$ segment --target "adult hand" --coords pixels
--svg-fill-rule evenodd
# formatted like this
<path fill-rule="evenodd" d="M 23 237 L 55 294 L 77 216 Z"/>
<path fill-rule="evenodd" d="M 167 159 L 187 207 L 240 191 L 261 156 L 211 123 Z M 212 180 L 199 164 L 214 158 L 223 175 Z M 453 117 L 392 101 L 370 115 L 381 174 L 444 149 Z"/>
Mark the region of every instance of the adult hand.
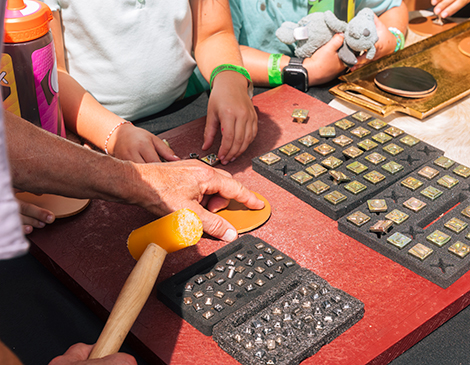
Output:
<path fill-rule="evenodd" d="M 247 92 L 247 79 L 242 75 L 233 71 L 225 71 L 220 73 L 215 77 L 208 105 L 208 110 L 204 135 L 204 141 L 202 149 L 206 150 L 211 147 L 220 125 L 222 137 L 221 145 L 218 152 L 218 156 L 222 164 L 226 164 L 233 161 L 244 152 L 256 136 L 258 129 L 258 118 L 252 102 Z"/>
<path fill-rule="evenodd" d="M 19 205 L 20 215 L 21 220 L 24 234 L 30 234 L 34 228 L 43 228 L 46 224 L 50 224 L 54 222 L 55 218 L 54 213 L 48 210 L 35 205 L 24 201 L 20 199 L 16 199 Z"/>
<path fill-rule="evenodd" d="M 440 15 L 444 18 L 445 18 L 454 14 L 470 2 L 470 0 L 431 0 L 431 5 L 435 6 L 433 10 L 436 15 Z"/>
<path fill-rule="evenodd" d="M 235 240 L 238 236 L 234 227 L 224 219 L 214 213 L 226 207 L 232 198 L 251 209 L 260 209 L 264 208 L 264 202 L 258 199 L 255 194 L 251 192 L 239 182 L 231 177 L 229 173 L 223 170 L 213 168 L 200 161 L 194 160 L 185 160 L 168 163 L 146 164 L 137 164 L 133 166 L 145 184 L 135 184 L 137 191 L 129 191 L 128 201 L 140 205 L 157 215 L 162 216 L 183 208 L 192 209 L 202 220 L 204 231 L 214 237 L 229 242 Z M 148 186 L 148 191 L 142 191 L 142 186 Z"/>
<path fill-rule="evenodd" d="M 345 37 L 340 33 L 334 35 L 330 41 L 318 49 L 310 58 L 306 58 L 303 63 L 303 66 L 307 69 L 309 77 L 309 86 L 320 85 L 330 81 L 339 76 L 345 69 L 343 62 L 339 58 L 337 52 L 342 45 Z"/>
<path fill-rule="evenodd" d="M 93 345 L 87 345 L 82 343 L 78 343 L 70 347 L 64 354 L 53 359 L 48 365 L 90 365 L 94 364 L 99 365 L 137 365 L 136 361 L 131 355 L 123 353 L 118 353 L 111 355 L 105 357 L 101 359 L 87 360 L 93 348 Z"/>
<path fill-rule="evenodd" d="M 160 162 L 162 158 L 167 161 L 175 161 L 180 159 L 169 146 L 160 139 L 151 133 L 143 129 L 130 124 L 123 124 L 113 133 L 108 143 L 108 152 L 117 158 L 124 160 L 129 160 L 138 163 Z"/>

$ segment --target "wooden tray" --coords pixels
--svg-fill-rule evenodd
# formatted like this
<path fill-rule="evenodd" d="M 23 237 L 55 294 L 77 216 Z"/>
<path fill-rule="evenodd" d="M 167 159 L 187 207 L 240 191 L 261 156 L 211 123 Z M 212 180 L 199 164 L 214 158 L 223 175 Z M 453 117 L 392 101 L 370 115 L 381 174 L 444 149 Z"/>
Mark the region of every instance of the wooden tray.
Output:
<path fill-rule="evenodd" d="M 404 113 L 417 118 L 422 119 L 470 94 L 470 58 L 459 51 L 458 46 L 461 40 L 470 36 L 470 21 L 466 21 L 448 30 L 414 44 L 398 52 L 375 61 L 351 73 L 340 77 L 343 82 L 329 90 L 334 95 L 384 117 L 396 112 Z M 397 96 L 380 90 L 374 83 L 374 78 L 377 73 L 389 67 L 403 67 L 403 66 L 420 68 L 432 74 L 435 78 L 438 85 L 436 93 L 431 96 L 417 99 L 413 99 Z"/>

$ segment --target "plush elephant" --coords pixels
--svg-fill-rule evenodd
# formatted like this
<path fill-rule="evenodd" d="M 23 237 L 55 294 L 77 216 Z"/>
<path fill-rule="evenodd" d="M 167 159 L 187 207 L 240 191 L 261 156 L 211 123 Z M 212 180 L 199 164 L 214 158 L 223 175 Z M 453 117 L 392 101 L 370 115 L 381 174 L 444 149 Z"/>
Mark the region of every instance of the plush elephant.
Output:
<path fill-rule="evenodd" d="M 357 62 L 356 54 L 367 51 L 366 59 L 373 59 L 376 53 L 375 44 L 378 40 L 374 19 L 374 14 L 372 10 L 368 8 L 364 8 L 348 23 L 340 20 L 330 11 L 309 14 L 297 23 L 289 22 L 284 22 L 276 32 L 276 35 L 281 42 L 288 44 L 292 44 L 296 43 L 295 50 L 295 55 L 300 58 L 305 58 L 309 57 L 319 48 L 325 44 L 337 33 L 344 33 L 344 42 L 338 53 L 339 58 L 349 67 L 354 66 Z"/>

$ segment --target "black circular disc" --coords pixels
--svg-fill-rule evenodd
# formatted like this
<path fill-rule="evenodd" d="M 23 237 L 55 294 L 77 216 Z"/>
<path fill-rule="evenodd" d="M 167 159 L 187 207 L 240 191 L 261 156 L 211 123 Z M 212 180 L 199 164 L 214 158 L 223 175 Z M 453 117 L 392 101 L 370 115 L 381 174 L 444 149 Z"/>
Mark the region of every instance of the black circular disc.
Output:
<path fill-rule="evenodd" d="M 375 84 L 384 91 L 400 96 L 412 98 L 418 98 L 428 96 L 435 92 L 437 85 L 436 79 L 429 73 L 419 68 L 411 67 L 396 67 L 383 70 L 377 74 L 374 80 Z"/>

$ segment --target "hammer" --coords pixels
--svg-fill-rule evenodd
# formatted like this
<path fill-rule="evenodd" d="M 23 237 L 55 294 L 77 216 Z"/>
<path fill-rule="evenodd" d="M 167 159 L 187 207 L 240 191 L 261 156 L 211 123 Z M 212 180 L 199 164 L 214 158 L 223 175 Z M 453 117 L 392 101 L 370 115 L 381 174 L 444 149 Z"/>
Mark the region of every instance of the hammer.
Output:
<path fill-rule="evenodd" d="M 167 254 L 196 244 L 204 233 L 201 220 L 195 213 L 187 209 L 181 209 L 150 223 L 131 232 L 127 242 L 130 253 L 138 261 L 125 283 L 119 295 L 104 327 L 88 359 L 101 358 L 118 352 L 125 338 L 147 300 L 154 286 L 164 260 Z"/>

